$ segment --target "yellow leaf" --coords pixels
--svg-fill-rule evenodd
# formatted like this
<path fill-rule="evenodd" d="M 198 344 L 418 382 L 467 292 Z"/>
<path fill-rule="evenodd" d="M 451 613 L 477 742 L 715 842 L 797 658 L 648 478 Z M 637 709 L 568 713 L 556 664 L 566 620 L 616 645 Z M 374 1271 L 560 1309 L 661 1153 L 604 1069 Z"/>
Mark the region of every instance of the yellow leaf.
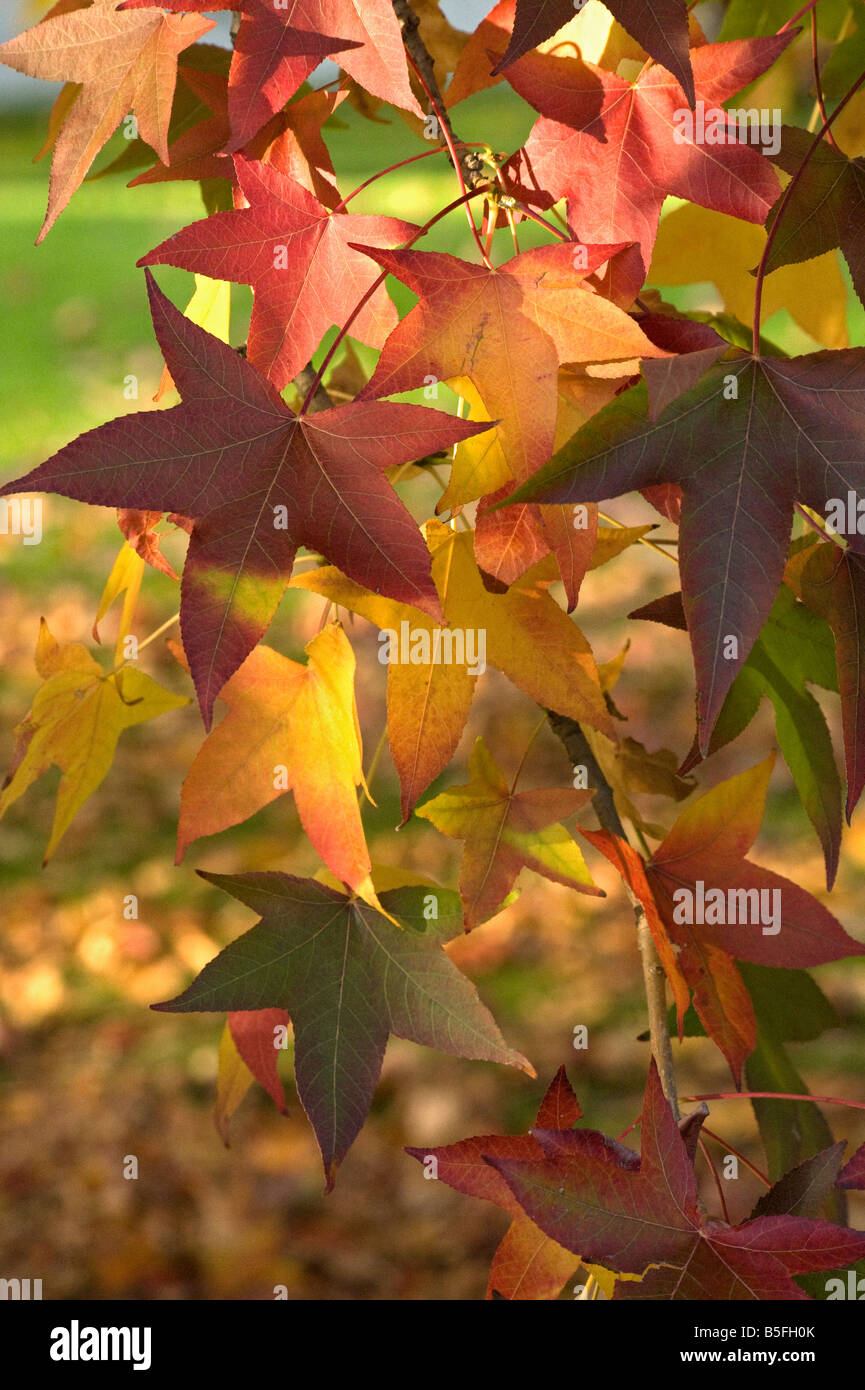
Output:
<path fill-rule="evenodd" d="M 45 858 L 47 863 L 78 810 L 102 782 L 112 763 L 119 735 L 127 728 L 189 703 L 189 699 L 171 694 L 135 667 L 124 669 L 122 693 L 118 687 L 117 674 L 107 675 L 81 644 L 56 644 L 43 619 L 36 650 L 37 670 L 46 678 L 25 720 L 16 729 L 16 747 L 6 784 L 0 796 L 0 817 L 53 764 L 61 769 L 54 823 Z"/>
<path fill-rule="evenodd" d="M 195 274 L 195 291 L 184 312 L 186 318 L 228 344 L 230 333 L 230 282 L 211 279 L 205 275 Z M 166 392 L 174 388 L 174 381 L 166 366 L 153 401 L 159 401 Z"/>
<path fill-rule="evenodd" d="M 512 792 L 481 737 L 477 739 L 470 759 L 470 783 L 450 788 L 418 808 L 415 814 L 432 822 L 443 834 L 466 841 L 460 876 L 460 888 L 467 931 L 499 911 L 522 868 L 527 868 L 553 881 L 599 897 L 603 893 L 593 882 L 578 845 L 560 821 L 582 808 L 591 799 L 592 791 L 561 787 Z"/>
<path fill-rule="evenodd" d="M 215 1116 L 216 1126 L 225 1146 L 229 1146 L 230 1120 L 253 1083 L 255 1078 L 238 1052 L 227 1021 L 224 1026 L 219 1046 L 216 1107 Z"/>
<path fill-rule="evenodd" d="M 709 281 L 714 283 L 728 311 L 746 325 L 752 322 L 756 279 L 750 272 L 758 265 L 766 243 L 766 230 L 730 216 L 689 204 L 674 209 L 662 219 L 648 278 L 650 285 L 678 285 Z M 786 308 L 805 332 L 829 349 L 847 347 L 847 294 L 835 251 L 803 263 L 782 267 L 766 276 L 763 299 L 763 322 L 780 309 Z"/>

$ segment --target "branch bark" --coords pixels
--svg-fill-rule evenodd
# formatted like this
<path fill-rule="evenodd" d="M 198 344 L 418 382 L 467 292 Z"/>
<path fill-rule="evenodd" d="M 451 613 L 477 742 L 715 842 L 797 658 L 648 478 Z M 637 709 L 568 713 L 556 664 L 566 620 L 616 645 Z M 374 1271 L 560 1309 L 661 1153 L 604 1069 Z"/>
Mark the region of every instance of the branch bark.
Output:
<path fill-rule="evenodd" d="M 406 0 L 392 0 L 394 11 L 401 25 L 404 45 L 419 69 L 437 106 L 439 122 L 446 127 L 452 143 L 456 144 L 459 138 L 455 133 L 435 76 L 433 60 L 419 32 L 419 19 Z M 458 157 L 467 187 L 472 189 L 488 181 L 489 175 L 477 154 L 470 151 L 462 151 Z M 440 132 L 439 138 L 441 145 L 447 145 L 444 137 Z"/>
<path fill-rule="evenodd" d="M 623 880 L 634 914 L 648 1010 L 651 1046 L 658 1068 L 663 1090 L 677 1121 L 680 1117 L 671 1044 L 667 1020 L 666 977 L 658 956 L 642 904 L 627 883 Z M 595 788 L 592 804 L 602 828 L 626 841 L 628 837 L 615 806 L 612 789 L 606 779 L 578 722 L 547 709 L 547 714 L 551 727 L 563 744 L 573 765 L 586 767 L 589 784 Z"/>

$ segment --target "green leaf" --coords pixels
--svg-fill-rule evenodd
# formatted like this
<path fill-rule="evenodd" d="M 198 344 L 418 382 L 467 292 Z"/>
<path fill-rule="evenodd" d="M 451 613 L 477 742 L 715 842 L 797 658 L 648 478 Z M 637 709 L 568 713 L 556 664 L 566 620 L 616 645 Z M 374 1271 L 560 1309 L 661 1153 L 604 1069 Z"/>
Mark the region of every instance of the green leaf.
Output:
<path fill-rule="evenodd" d="M 278 873 L 223 875 L 200 872 L 203 877 L 261 914 L 261 922 L 224 949 L 177 999 L 152 1007 L 166 1011 L 230 1011 L 282 1007 L 291 1015 L 295 1037 L 295 1074 L 299 1098 L 314 1128 L 323 1157 L 328 1189 L 333 1185 L 335 1171 L 362 1126 L 376 1088 L 389 1033 L 462 1057 L 501 1062 L 535 1074 L 526 1059 L 506 1046 L 495 1023 L 472 986 L 440 947 L 462 932 L 462 910 L 459 895 L 431 886 L 400 888 L 381 894 L 381 905 L 406 925 L 398 926 L 368 906 L 319 883 Z"/>

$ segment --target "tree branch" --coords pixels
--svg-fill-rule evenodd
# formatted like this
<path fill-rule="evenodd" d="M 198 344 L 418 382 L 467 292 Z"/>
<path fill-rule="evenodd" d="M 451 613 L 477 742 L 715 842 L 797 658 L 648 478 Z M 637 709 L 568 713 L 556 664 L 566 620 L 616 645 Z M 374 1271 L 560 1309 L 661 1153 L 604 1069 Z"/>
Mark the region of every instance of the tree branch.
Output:
<path fill-rule="evenodd" d="M 634 911 L 648 1010 L 652 1051 L 658 1067 L 664 1093 L 676 1119 L 680 1119 L 672 1051 L 667 1020 L 666 977 L 657 953 L 643 906 L 627 882 L 622 880 Z M 602 828 L 626 841 L 628 837 L 615 806 L 612 789 L 604 776 L 579 723 L 548 709 L 547 714 L 552 729 L 563 743 L 573 766 L 585 766 L 589 783 L 596 788 L 592 803 Z"/>
<path fill-rule="evenodd" d="M 436 113 L 440 125 L 445 127 L 454 146 L 459 142 L 454 130 L 435 76 L 433 60 L 419 32 L 419 18 L 410 7 L 408 0 L 392 0 L 394 11 L 401 25 L 404 45 L 417 66 L 437 107 Z M 489 176 L 479 156 L 470 151 L 459 154 L 459 161 L 467 187 L 472 189 L 487 181 Z M 439 136 L 440 144 L 448 145 L 444 135 L 440 130 Z"/>

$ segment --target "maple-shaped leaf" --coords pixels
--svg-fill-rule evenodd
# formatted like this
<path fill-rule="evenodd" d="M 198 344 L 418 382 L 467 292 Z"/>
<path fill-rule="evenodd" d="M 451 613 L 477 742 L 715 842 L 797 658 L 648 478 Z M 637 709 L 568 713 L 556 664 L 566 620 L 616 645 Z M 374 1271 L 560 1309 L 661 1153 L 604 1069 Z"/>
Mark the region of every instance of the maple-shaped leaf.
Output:
<path fill-rule="evenodd" d="M 348 405 L 306 416 L 295 416 L 264 377 L 232 349 L 185 318 L 147 277 L 155 333 L 183 401 L 170 410 L 127 415 L 87 432 L 23 478 L 0 489 L 0 496 L 32 487 L 100 505 L 176 511 L 194 519 L 181 590 L 181 632 L 205 723 L 209 729 L 215 696 L 266 631 L 289 580 L 296 547 L 304 543 L 342 566 L 357 582 L 441 616 L 427 550 L 416 525 L 383 475 L 388 466 L 420 458 L 484 428 L 423 407 L 377 402 Z"/>
<path fill-rule="evenodd" d="M 274 166 L 287 177 L 299 183 L 328 207 L 334 207 L 340 200 L 332 162 L 320 128 L 348 94 L 321 89 L 308 92 L 277 113 L 242 149 L 247 159 Z M 234 159 L 222 149 L 229 138 L 228 83 L 222 73 L 202 72 L 181 65 L 177 71 L 183 81 L 213 115 L 184 130 L 169 147 L 170 164 L 158 163 L 131 180 L 130 187 L 167 181 L 222 179 L 235 179 Z"/>
<path fill-rule="evenodd" d="M 305 188 L 273 167 L 235 156 L 238 184 L 250 206 L 216 213 L 178 232 L 139 260 L 138 265 L 170 264 L 220 279 L 253 285 L 254 297 L 246 357 L 282 390 L 311 359 L 325 333 L 333 324 L 341 325 L 378 277 L 368 258 L 351 244 L 366 237 L 374 246 L 405 242 L 418 227 L 389 217 L 333 213 Z M 383 283 L 351 324 L 353 336 L 379 348 L 399 318 Z"/>
<path fill-rule="evenodd" d="M 504 81 L 508 74 L 495 73 L 511 41 L 516 13 L 516 0 L 499 0 L 468 38 L 445 95 L 446 105 L 450 107 L 472 95 Z M 623 59 L 643 63 L 646 53 L 615 20 L 607 7 L 600 3 L 592 3 L 579 10 L 573 5 L 569 22 L 549 39 L 540 41 L 536 46 L 543 52 L 573 52 L 576 48 L 585 60 L 598 63 L 615 72 Z M 696 20 L 690 23 L 696 30 Z M 691 37 L 698 40 L 696 31 Z"/>
<path fill-rule="evenodd" d="M 470 783 L 450 788 L 415 810 L 417 815 L 432 822 L 443 834 L 466 841 L 460 874 L 460 894 L 463 902 L 465 930 L 470 930 L 500 909 L 522 869 L 527 868 L 553 881 L 586 893 L 604 896 L 594 883 L 579 848 L 560 820 L 574 814 L 589 802 L 594 792 L 560 787 L 517 792 L 509 786 L 481 737 L 476 740 L 470 759 Z"/>
<path fill-rule="evenodd" d="M 614 1270 L 644 1275 L 640 1283 L 617 1282 L 613 1299 L 708 1301 L 805 1300 L 809 1297 L 794 1281 L 794 1275 L 837 1267 L 865 1255 L 865 1234 L 827 1222 L 793 1215 L 764 1215 L 735 1226 L 707 1216 L 700 1207 L 693 1164 L 662 1088 L 653 1059 L 643 1103 L 640 1158 L 601 1133 L 582 1129 L 561 1132 L 537 1128 L 530 1133 L 543 1151 L 543 1157 L 485 1156 L 527 1214 L 550 1238 L 581 1257 Z"/>
<path fill-rule="evenodd" d="M 94 159 L 126 114 L 134 110 L 141 136 L 167 163 L 167 135 L 177 72 L 177 55 L 215 26 L 215 22 L 190 15 L 170 15 L 150 5 L 139 14 L 116 13 L 111 0 L 99 0 L 91 9 L 56 15 L 0 46 L 0 61 L 18 71 L 42 80 L 74 82 L 82 86 L 58 134 L 53 155 L 47 212 L 36 243 L 42 241 L 82 181 Z"/>
<path fill-rule="evenodd" d="M 580 1263 L 580 1259 L 549 1238 L 525 1215 L 505 1182 L 482 1156 L 489 1155 L 505 1158 L 534 1158 L 542 1156 L 542 1150 L 530 1134 L 509 1136 L 491 1135 L 473 1137 L 450 1145 L 431 1148 L 407 1148 L 406 1152 L 427 1166 L 434 1159 L 436 1177 L 459 1192 L 493 1202 L 514 1218 L 495 1254 L 490 1272 L 486 1297 L 491 1300 L 494 1290 L 508 1299 L 535 1300 L 555 1298 Z M 581 1109 L 562 1065 L 551 1083 L 538 1111 L 537 1124 L 544 1129 L 568 1131 L 582 1116 Z"/>
<path fill-rule="evenodd" d="M 610 362 L 664 356 L 623 310 L 585 287 L 585 278 L 621 250 L 621 244 L 585 246 L 561 243 L 524 251 L 497 268 L 479 266 L 447 254 L 404 250 L 369 250 L 368 254 L 384 269 L 400 278 L 420 299 L 387 339 L 372 377 L 359 399 L 369 399 L 414 389 L 430 379 L 470 378 L 489 413 L 499 421 L 499 434 L 509 468 L 517 479 L 525 478 L 549 458 L 555 439 L 559 363 L 568 362 Z"/>
<path fill-rule="evenodd" d="M 233 135 L 230 149 L 240 149 L 287 101 L 326 56 L 332 56 L 359 85 L 382 100 L 419 115 L 424 115 L 411 89 L 400 27 L 389 0 L 281 0 L 278 4 L 273 0 L 170 0 L 175 10 L 214 11 L 230 9 L 242 13 L 230 78 L 229 108 Z M 141 7 L 148 0 L 126 0 L 125 9 Z"/>
<path fill-rule="evenodd" d="M 294 662 L 260 643 L 222 689 L 221 696 L 230 709 L 224 720 L 208 735 L 192 763 L 182 788 L 176 862 L 194 840 L 240 823 L 290 789 L 294 794 L 300 820 L 311 842 L 338 880 L 371 901 L 370 861 L 357 801 L 357 786 L 362 782 L 361 751 L 354 696 L 355 657 L 340 625 L 332 624 L 307 644 L 308 665 Z"/>
<path fill-rule="evenodd" d="M 678 483 L 683 495 L 679 552 L 684 607 L 694 658 L 698 689 L 699 746 L 704 756 L 727 692 L 749 654 L 778 593 L 788 553 L 794 503 L 799 500 L 825 515 L 830 501 L 865 491 L 865 350 L 853 349 L 804 355 L 791 360 L 745 355 L 717 364 L 654 420 L 648 416 L 646 384 L 639 383 L 593 417 L 539 473 L 511 495 L 510 502 L 592 502 L 662 483 Z M 852 548 L 865 552 L 865 537 L 852 533 L 848 539 Z"/>
<path fill-rule="evenodd" d="M 783 128 L 781 149 L 772 159 L 788 173 L 795 174 L 804 167 L 786 204 L 769 253 L 766 270 L 810 259 L 834 248 L 842 251 L 849 267 L 854 287 L 860 299 L 865 300 L 865 157 L 850 158 L 840 149 L 822 140 L 805 163 L 815 139 L 814 132 L 788 126 Z M 780 210 L 780 201 L 766 224 L 771 231 Z"/>
<path fill-rule="evenodd" d="M 547 592 L 556 570 L 540 575 L 536 566 L 503 594 L 486 589 L 474 557 L 471 531 L 456 532 L 439 522 L 429 522 L 426 529 L 432 557 L 432 572 L 452 634 L 415 610 L 370 592 L 331 567 L 293 577 L 292 586 L 309 589 L 369 619 L 381 629 L 379 659 L 388 666 L 388 729 L 391 751 L 400 778 L 403 816 L 406 820 L 420 795 L 450 761 L 464 729 L 478 676 L 488 661 L 545 708 L 553 709 L 614 737 L 614 728 L 599 684 L 597 668 L 586 638 Z"/>
<path fill-rule="evenodd" d="M 606 7 L 652 58 L 671 72 L 683 89 L 692 107 L 695 99 L 694 82 L 689 53 L 688 12 L 686 0 L 605 0 Z M 517 0 L 512 39 L 506 52 L 493 71 L 499 73 L 555 33 L 573 18 L 575 9 L 583 9 L 587 0 L 530 0 Z"/>
<path fill-rule="evenodd" d="M 295 1075 L 299 1098 L 316 1133 L 330 1189 L 337 1168 L 363 1124 L 377 1084 L 389 1033 L 459 1056 L 502 1063 L 535 1073 L 524 1057 L 508 1048 L 473 986 L 441 948 L 463 930 L 459 896 L 428 884 L 382 892 L 382 904 L 400 926 L 357 899 L 349 898 L 319 883 L 278 873 L 212 874 L 199 871 L 203 877 L 258 912 L 263 920 L 219 953 L 177 999 L 152 1007 L 169 1012 L 206 1012 L 285 1008 L 293 1021 L 295 1041 Z"/>
<path fill-rule="evenodd" d="M 790 576 L 791 585 L 808 608 L 829 623 L 834 634 L 847 775 L 846 815 L 849 822 L 865 785 L 865 633 L 865 560 L 850 549 L 842 550 L 835 543 L 819 543 L 803 554 Z"/>
<path fill-rule="evenodd" d="M 821 903 L 790 880 L 753 863 L 745 857 L 760 828 L 774 754 L 760 764 L 719 784 L 683 810 L 645 867 L 646 879 L 669 938 L 679 947 L 678 966 L 694 993 L 694 1006 L 708 1033 L 725 1054 L 738 1083 L 742 1062 L 753 1049 L 756 1036 L 751 1001 L 733 958 L 764 965 L 802 968 L 863 953 L 863 948 Z"/>
<path fill-rule="evenodd" d="M 777 741 L 795 782 L 799 798 L 820 839 L 826 864 L 827 888 L 831 888 L 837 871 L 842 832 L 841 787 L 830 733 L 822 709 L 807 687 L 810 682 L 828 690 L 839 690 L 832 633 L 828 624 L 802 603 L 796 603 L 790 588 L 783 583 L 765 625 L 726 698 L 709 742 L 710 756 L 739 736 L 755 716 L 765 695 L 774 706 Z M 654 620 L 684 631 L 687 627 L 680 594 L 666 596 L 632 613 L 630 617 Z M 681 768 L 688 772 L 702 759 L 696 743 Z M 838 548 L 830 545 L 832 553 L 842 555 Z M 817 603 L 825 591 L 819 587 Z"/>
<path fill-rule="evenodd" d="M 80 643 L 57 643 L 42 618 L 35 653 L 35 665 L 43 681 L 28 715 L 16 728 L 16 746 L 12 763 L 0 794 L 0 817 L 52 765 L 61 771 L 54 822 L 44 861 L 50 859 L 78 810 L 103 781 L 112 763 L 118 740 L 123 730 L 190 703 L 186 698 L 172 694 L 134 666 L 107 673 Z"/>
<path fill-rule="evenodd" d="M 742 139 L 733 117 L 724 124 L 723 142 L 711 144 L 700 140 L 698 127 L 687 128 L 687 118 L 693 119 L 681 87 L 668 70 L 655 64 L 645 68 L 633 82 L 580 59 L 532 53 L 507 69 L 508 82 L 541 114 L 521 152 L 511 161 L 510 172 L 522 187 L 524 197 L 547 206 L 566 197 L 569 224 L 585 243 L 637 242 L 641 250 L 643 278 L 649 265 L 663 200 L 668 193 L 751 222 L 764 222 L 781 189 L 770 160 Z M 719 110 L 725 101 L 764 72 L 799 32 L 792 30 L 778 36 L 702 46 L 691 51 L 697 98 L 707 110 Z"/>

